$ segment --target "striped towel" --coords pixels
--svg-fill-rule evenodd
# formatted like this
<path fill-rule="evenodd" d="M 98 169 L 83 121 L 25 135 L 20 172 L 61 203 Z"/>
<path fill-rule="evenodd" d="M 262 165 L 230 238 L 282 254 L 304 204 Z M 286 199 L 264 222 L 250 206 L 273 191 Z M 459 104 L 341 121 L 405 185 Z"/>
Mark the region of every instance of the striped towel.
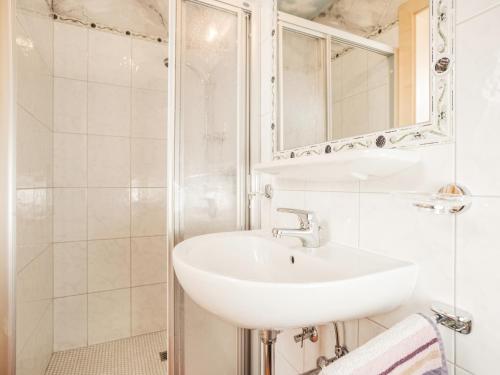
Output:
<path fill-rule="evenodd" d="M 393 327 L 347 355 L 336 361 L 322 371 L 319 375 L 444 375 L 448 374 L 441 338 L 436 326 L 432 320 L 420 314 L 413 314 Z"/>

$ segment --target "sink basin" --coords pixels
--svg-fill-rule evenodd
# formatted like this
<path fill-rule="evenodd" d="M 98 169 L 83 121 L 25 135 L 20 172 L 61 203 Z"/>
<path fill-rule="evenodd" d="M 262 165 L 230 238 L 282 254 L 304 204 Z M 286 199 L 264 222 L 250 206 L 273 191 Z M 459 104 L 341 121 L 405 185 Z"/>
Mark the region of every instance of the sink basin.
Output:
<path fill-rule="evenodd" d="M 257 231 L 210 234 L 192 238 L 177 245 L 173 252 L 173 265 L 180 283 L 188 295 L 200 306 L 237 326 L 252 329 L 280 329 L 302 327 L 336 321 L 343 321 L 375 315 L 395 309 L 411 295 L 416 281 L 417 268 L 414 264 L 386 257 L 369 252 L 336 244 L 329 244 L 316 249 L 303 249 L 295 239 L 275 239 L 269 234 Z"/>

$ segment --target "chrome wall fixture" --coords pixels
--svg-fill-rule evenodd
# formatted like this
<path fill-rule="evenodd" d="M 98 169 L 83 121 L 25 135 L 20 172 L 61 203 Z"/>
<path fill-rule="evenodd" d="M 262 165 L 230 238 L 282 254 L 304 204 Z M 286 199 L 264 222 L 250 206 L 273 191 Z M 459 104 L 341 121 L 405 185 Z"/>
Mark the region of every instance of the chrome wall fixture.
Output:
<path fill-rule="evenodd" d="M 302 333 L 295 335 L 294 338 L 295 343 L 301 343 L 301 347 L 303 347 L 304 341 L 308 339 L 312 342 L 314 343 L 318 341 L 319 340 L 319 336 L 318 331 L 316 327 L 308 327 L 302 329 Z"/>
<path fill-rule="evenodd" d="M 457 214 L 462 213 L 470 207 L 472 203 L 471 197 L 466 188 L 453 183 L 444 186 L 436 193 L 418 193 L 410 192 L 394 193 L 396 197 L 410 201 L 413 207 L 415 207 L 423 211 L 428 211 L 435 214 Z"/>
<path fill-rule="evenodd" d="M 302 375 L 316 375 L 320 374 L 322 370 L 331 364 L 349 353 L 349 351 L 346 346 L 341 344 L 338 325 L 340 324 L 340 322 L 332 322 L 333 327 L 334 329 L 335 339 L 334 356 L 330 358 L 323 356 L 318 357 L 316 363 L 317 367 L 316 368 L 301 374 Z M 343 322 L 342 323 L 344 330 L 345 330 L 345 326 Z M 295 338 L 296 343 L 298 338 Z M 345 331 L 344 335 L 345 338 Z"/>
<path fill-rule="evenodd" d="M 471 333 L 472 327 L 472 316 L 468 313 L 462 310 L 455 309 L 451 306 L 441 303 L 436 302 L 432 304 L 431 310 L 434 314 L 435 319 L 436 323 L 441 325 L 452 330 L 461 334 L 467 335 Z"/>

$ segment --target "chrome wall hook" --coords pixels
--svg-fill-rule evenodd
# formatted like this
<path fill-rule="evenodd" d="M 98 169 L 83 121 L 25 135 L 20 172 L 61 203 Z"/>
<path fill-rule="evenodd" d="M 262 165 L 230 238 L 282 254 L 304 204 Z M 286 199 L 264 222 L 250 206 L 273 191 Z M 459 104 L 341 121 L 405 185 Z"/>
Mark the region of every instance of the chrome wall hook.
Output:
<path fill-rule="evenodd" d="M 249 192 L 248 194 L 249 200 L 252 200 L 256 198 L 264 197 L 267 199 L 272 199 L 273 197 L 274 192 L 273 188 L 271 184 L 267 184 L 264 186 L 264 190 L 263 192 L 257 191 L 259 192 Z"/>

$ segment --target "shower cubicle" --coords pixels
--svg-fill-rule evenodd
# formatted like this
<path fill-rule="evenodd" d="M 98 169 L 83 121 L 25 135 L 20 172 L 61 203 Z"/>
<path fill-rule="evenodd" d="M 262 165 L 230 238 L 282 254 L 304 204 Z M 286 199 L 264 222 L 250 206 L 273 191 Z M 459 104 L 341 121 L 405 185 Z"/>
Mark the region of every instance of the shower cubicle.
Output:
<path fill-rule="evenodd" d="M 172 208 L 169 214 L 169 242 L 170 248 L 181 241 L 196 235 L 225 231 L 243 230 L 249 228 L 249 215 L 247 193 L 250 157 L 250 47 L 250 36 L 251 14 L 249 6 L 237 6 L 217 1 L 198 1 L 182 0 L 170 5 L 170 35 L 176 35 L 175 46 L 171 38 L 170 53 L 170 62 L 175 61 L 175 70 L 170 71 L 170 97 L 175 97 L 175 101 L 171 101 L 170 124 L 169 163 Z M 170 351 L 175 356 L 169 367 L 174 374 L 248 374 L 250 340 L 249 333 L 217 318 L 196 305 L 182 289 L 170 267 Z"/>
<path fill-rule="evenodd" d="M 178 284 L 169 258 L 175 244 L 185 239 L 205 233 L 251 229 L 252 225 L 247 193 L 255 183 L 248 172 L 252 161 L 259 158 L 259 92 L 258 16 L 253 2 L 234 0 L 160 0 L 151 2 L 112 0 L 89 2 L 82 0 L 8 0 L 0 7 L 2 34 L 1 77 L 14 77 L 15 83 L 3 78 L 8 98 L 2 97 L 2 137 L 1 206 L 8 215 L 1 221 L 7 269 L 1 272 L 0 299 L 9 301 L 10 325 L 0 340 L 11 345 L 12 370 L 8 375 L 89 375 L 107 373 L 161 375 L 168 370 L 171 375 L 247 375 L 250 370 L 250 333 L 215 317 L 192 302 Z"/>

